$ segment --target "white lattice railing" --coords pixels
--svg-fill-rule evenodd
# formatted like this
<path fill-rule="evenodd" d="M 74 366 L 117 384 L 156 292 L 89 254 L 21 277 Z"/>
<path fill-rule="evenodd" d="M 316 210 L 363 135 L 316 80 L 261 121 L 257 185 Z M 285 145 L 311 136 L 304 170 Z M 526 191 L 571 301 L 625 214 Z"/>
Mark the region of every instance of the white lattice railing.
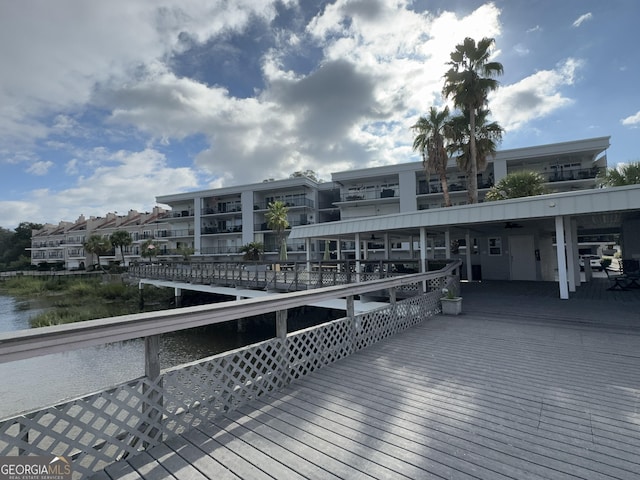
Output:
<path fill-rule="evenodd" d="M 193 326 L 249 316 L 255 311 L 277 311 L 277 327 L 276 338 L 163 371 L 149 366 L 145 376 L 102 391 L 37 411 L 21 414 L 0 422 L 0 455 L 58 455 L 74 460 L 74 478 L 82 478 L 110 464 L 236 408 L 268 392 L 282 388 L 294 380 L 416 324 L 440 311 L 441 287 L 446 286 L 459 288 L 459 277 L 452 274 L 460 264 L 454 264 L 441 272 L 400 277 L 347 287 L 332 287 L 263 299 L 254 299 L 215 305 L 86 322 L 81 324 L 19 332 L 19 336 L 0 335 L 0 362 L 129 338 L 146 337 L 147 365 L 157 365 L 157 349 L 153 345 L 159 334 Z M 347 296 L 347 317 L 292 333 L 286 334 L 286 310 L 326 296 L 332 297 Z M 379 290 L 384 287 L 390 288 L 390 305 L 358 315 L 353 314 L 353 295 Z M 394 288 L 416 284 L 416 296 L 395 302 Z M 424 281 L 431 289 L 425 293 L 419 291 Z"/>

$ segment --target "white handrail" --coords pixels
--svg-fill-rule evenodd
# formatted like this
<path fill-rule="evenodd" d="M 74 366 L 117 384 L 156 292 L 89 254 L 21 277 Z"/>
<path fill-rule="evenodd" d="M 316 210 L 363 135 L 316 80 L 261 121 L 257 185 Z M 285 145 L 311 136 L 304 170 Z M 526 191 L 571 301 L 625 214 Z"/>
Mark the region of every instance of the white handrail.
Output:
<path fill-rule="evenodd" d="M 91 320 L 76 323 L 30 329 L 0 334 L 0 363 L 35 357 L 114 342 L 145 337 L 234 320 L 270 312 L 290 309 L 329 299 L 347 297 L 426 281 L 448 275 L 462 264 L 456 260 L 439 271 L 406 275 L 346 285 L 339 285 L 264 297 L 232 301 L 209 305 L 205 305 Z"/>

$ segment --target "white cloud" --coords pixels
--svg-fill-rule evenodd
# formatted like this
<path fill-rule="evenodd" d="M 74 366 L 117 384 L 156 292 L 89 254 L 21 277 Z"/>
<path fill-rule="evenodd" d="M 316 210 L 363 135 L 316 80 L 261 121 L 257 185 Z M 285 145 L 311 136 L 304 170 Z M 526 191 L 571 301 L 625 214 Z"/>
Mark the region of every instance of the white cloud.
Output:
<path fill-rule="evenodd" d="M 493 114 L 499 123 L 509 132 L 523 127 L 527 122 L 544 117 L 559 109 L 572 104 L 573 100 L 565 96 L 559 91 L 563 86 L 573 85 L 577 73 L 583 64 L 580 60 L 569 58 L 552 70 L 543 70 L 521 80 L 515 84 L 502 86 L 491 98 L 490 105 Z"/>
<path fill-rule="evenodd" d="M 621 124 L 625 126 L 637 127 L 640 126 L 640 112 L 639 110 L 636 114 L 632 115 L 621 120 Z"/>
<path fill-rule="evenodd" d="M 122 151 L 114 152 L 86 151 L 87 156 L 97 155 L 101 157 L 91 163 L 98 165 L 89 175 L 79 177 L 74 186 L 62 190 L 40 189 L 29 192 L 23 201 L 0 201 L 0 216 L 3 220 L 3 226 L 16 225 L 25 219 L 39 223 L 63 220 L 74 221 L 80 214 L 102 216 L 109 211 L 126 211 L 133 209 L 148 211 L 155 205 L 155 196 L 161 192 L 184 191 L 200 188 L 194 171 L 188 168 L 170 168 L 164 155 L 154 150 L 149 149 L 137 152 Z M 109 206 L 107 211 L 104 205 Z"/>
<path fill-rule="evenodd" d="M 587 21 L 591 20 L 593 16 L 592 13 L 588 12 L 588 13 L 582 15 L 572 23 L 573 27 L 579 27 L 586 21 Z"/>
<path fill-rule="evenodd" d="M 30 165 L 26 170 L 28 173 L 36 175 L 41 176 L 45 175 L 54 164 L 53 162 L 49 161 L 39 161 Z"/>
<path fill-rule="evenodd" d="M 3 75 L 0 93 L 0 141 L 20 144 L 45 137 L 50 131 L 43 117 L 53 112 L 59 112 L 53 130 L 65 127 L 65 112 L 90 102 L 95 86 L 115 82 L 127 82 L 136 75 L 139 67 L 155 60 L 163 61 L 194 43 L 201 43 L 216 35 L 244 29 L 254 15 L 270 21 L 276 15 L 273 0 L 237 0 L 233 2 L 222 0 L 165 0 L 160 4 L 153 0 L 116 0 L 92 3 L 90 8 L 74 0 L 35 0 L 27 2 L 0 2 L 0 56 L 3 60 Z"/>

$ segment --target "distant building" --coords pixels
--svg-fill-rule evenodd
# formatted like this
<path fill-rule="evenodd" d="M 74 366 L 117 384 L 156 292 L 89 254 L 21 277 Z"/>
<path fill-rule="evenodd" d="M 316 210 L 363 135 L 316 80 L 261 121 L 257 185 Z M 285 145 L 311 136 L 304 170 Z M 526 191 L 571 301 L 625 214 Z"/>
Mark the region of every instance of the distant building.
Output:
<path fill-rule="evenodd" d="M 96 259 L 85 251 L 84 244 L 91 235 L 97 234 L 108 238 L 114 231 L 121 230 L 129 232 L 132 238 L 132 245 L 125 248 L 125 264 L 141 259 L 140 245 L 148 239 L 164 238 L 169 227 L 166 221 L 167 211 L 160 207 L 155 207 L 152 212 L 141 213 L 131 209 L 127 215 L 119 216 L 115 213 L 109 213 L 104 217 L 91 217 L 87 219 L 82 215 L 74 222 L 61 221 L 58 225 L 46 224 L 41 229 L 32 231 L 31 255 L 32 265 L 40 265 L 44 263 L 52 266 L 59 264 L 70 270 L 83 269 L 89 268 L 95 264 Z M 101 257 L 101 261 L 105 266 L 110 262 L 121 261 L 121 255 L 119 249 Z"/>

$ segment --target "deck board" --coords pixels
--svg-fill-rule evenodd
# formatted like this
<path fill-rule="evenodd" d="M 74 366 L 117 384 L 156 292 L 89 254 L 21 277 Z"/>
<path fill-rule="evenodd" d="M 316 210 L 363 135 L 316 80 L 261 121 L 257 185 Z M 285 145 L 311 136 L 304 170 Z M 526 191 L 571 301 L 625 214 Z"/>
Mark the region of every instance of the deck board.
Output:
<path fill-rule="evenodd" d="M 616 307 L 614 302 L 594 307 L 586 300 L 571 307 L 546 297 L 543 303 L 524 294 L 508 306 L 470 295 L 469 306 L 478 306 L 478 312 L 455 317 L 438 316 L 301 379 L 280 392 L 274 392 L 217 420 L 215 424 L 203 425 L 146 453 L 107 468 L 108 479 L 155 478 L 163 472 L 178 479 L 259 478 L 290 479 L 372 478 L 539 479 L 640 479 L 640 315 L 629 301 L 615 314 L 597 321 L 597 315 Z"/>

